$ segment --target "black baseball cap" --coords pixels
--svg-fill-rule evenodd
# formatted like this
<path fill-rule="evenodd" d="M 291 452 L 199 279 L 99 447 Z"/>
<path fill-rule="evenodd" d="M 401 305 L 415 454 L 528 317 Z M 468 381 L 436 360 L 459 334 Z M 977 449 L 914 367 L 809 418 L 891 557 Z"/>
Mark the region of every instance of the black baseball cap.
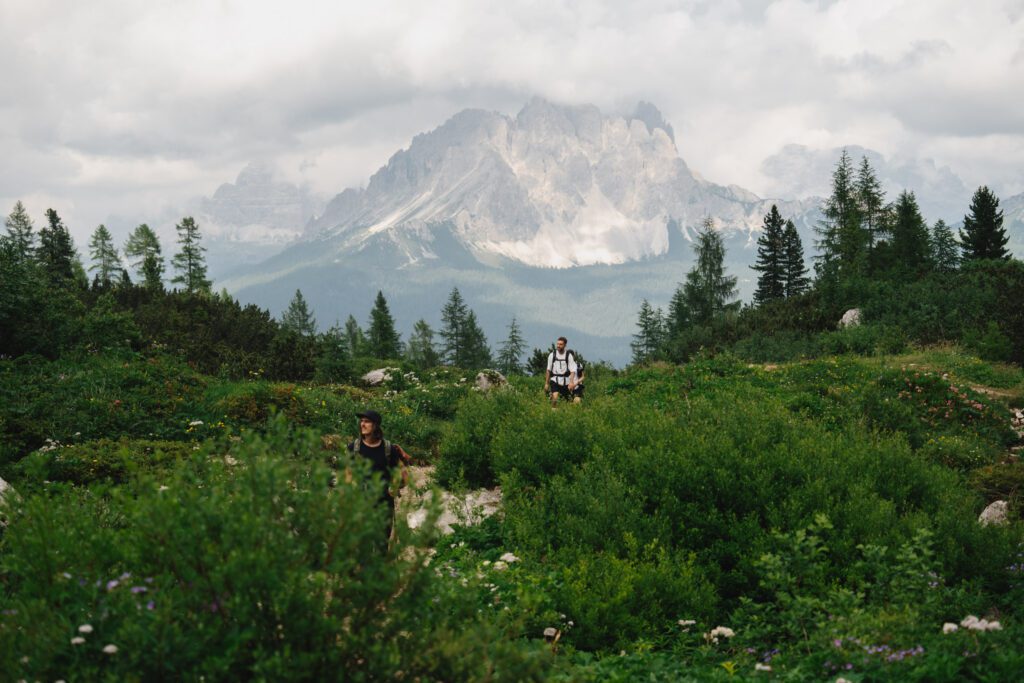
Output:
<path fill-rule="evenodd" d="M 356 414 L 357 418 L 364 418 L 370 421 L 379 427 L 382 423 L 382 419 L 381 415 L 377 412 L 373 410 L 367 410 Z"/>

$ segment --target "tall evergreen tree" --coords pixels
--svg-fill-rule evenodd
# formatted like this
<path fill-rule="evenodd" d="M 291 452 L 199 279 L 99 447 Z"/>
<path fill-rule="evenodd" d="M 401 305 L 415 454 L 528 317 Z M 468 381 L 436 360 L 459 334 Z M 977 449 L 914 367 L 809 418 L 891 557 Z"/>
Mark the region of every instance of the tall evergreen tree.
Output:
<path fill-rule="evenodd" d="M 395 328 L 395 324 L 388 307 L 386 300 L 381 291 L 378 291 L 371 314 L 368 330 L 369 354 L 378 359 L 398 359 L 401 355 L 401 344 L 400 337 Z"/>
<path fill-rule="evenodd" d="M 856 200 L 867 245 L 869 251 L 873 250 L 877 241 L 887 230 L 885 195 L 880 183 L 866 156 L 864 156 L 858 170 L 855 185 Z"/>
<path fill-rule="evenodd" d="M 928 228 L 921 214 L 913 192 L 903 191 L 899 196 L 895 205 L 892 229 L 892 251 L 897 271 L 907 274 L 921 273 L 929 268 L 931 253 Z"/>
<path fill-rule="evenodd" d="M 204 253 L 207 249 L 199 244 L 201 238 L 199 227 L 191 216 L 182 218 L 182 222 L 176 225 L 180 250 L 172 259 L 172 264 L 179 274 L 172 279 L 173 283 L 182 283 L 189 294 L 209 293 L 212 283 L 207 277 L 207 269 Z"/>
<path fill-rule="evenodd" d="M 27 261 L 31 259 L 35 250 L 35 236 L 33 232 L 33 223 L 20 200 L 15 203 L 12 211 L 6 219 L 5 223 L 9 239 L 12 246 L 14 257 L 21 261 Z"/>
<path fill-rule="evenodd" d="M 704 222 L 694 244 L 696 263 L 688 273 L 682 287 L 681 302 L 685 320 L 688 324 L 707 325 L 718 315 L 739 306 L 739 302 L 729 302 L 736 297 L 736 277 L 725 275 L 724 267 L 725 247 L 721 235 L 713 228 L 713 222 L 709 216 Z"/>
<path fill-rule="evenodd" d="M 783 235 L 784 250 L 785 294 L 786 298 L 800 295 L 807 291 L 810 284 L 807 268 L 804 261 L 804 254 L 801 239 L 792 220 L 787 220 Z"/>
<path fill-rule="evenodd" d="M 1003 213 L 999 208 L 999 200 L 987 186 L 982 186 L 974 193 L 968 214 L 964 218 L 963 227 L 960 232 L 960 237 L 963 260 L 998 259 L 1008 260 L 1011 256 L 1006 247 L 1009 239 L 1003 227 Z"/>
<path fill-rule="evenodd" d="M 440 357 L 435 346 L 433 329 L 424 319 L 420 319 L 415 324 L 411 335 L 406 345 L 406 358 L 419 369 L 431 368 L 440 364 Z"/>
<path fill-rule="evenodd" d="M 461 367 L 469 369 L 479 369 L 491 365 L 492 358 L 485 334 L 479 325 L 474 311 L 468 310 L 462 328 L 462 339 L 461 346 L 464 356 L 464 363 Z"/>
<path fill-rule="evenodd" d="M 515 317 L 513 317 L 508 327 L 508 335 L 505 341 L 500 344 L 497 360 L 498 370 L 506 376 L 514 374 L 521 374 L 523 369 L 521 358 L 526 349 L 526 345 Z"/>
<path fill-rule="evenodd" d="M 785 298 L 786 271 L 785 248 L 784 238 L 785 222 L 774 203 L 769 212 L 764 216 L 762 230 L 758 239 L 757 260 L 751 268 L 761 273 L 758 277 L 757 286 L 753 296 L 754 302 L 759 305 L 774 300 Z"/>
<path fill-rule="evenodd" d="M 664 341 L 665 330 L 661 310 L 653 308 L 645 297 L 642 302 L 637 321 L 638 332 L 634 334 L 631 344 L 632 356 L 632 363 L 636 365 L 642 364 L 655 359 L 661 348 Z"/>
<path fill-rule="evenodd" d="M 94 231 L 90 240 L 89 246 L 92 265 L 88 268 L 89 272 L 96 271 L 96 282 L 102 288 L 109 288 L 115 279 L 120 280 L 120 273 L 124 270 L 111 234 L 104 224 L 100 224 Z"/>
<path fill-rule="evenodd" d="M 317 324 L 301 292 L 298 288 L 287 309 L 283 314 L 281 320 L 281 325 L 283 329 L 294 332 L 306 337 L 311 337 L 316 334 Z"/>
<path fill-rule="evenodd" d="M 851 160 L 844 149 L 832 178 L 832 192 L 823 209 L 824 220 L 818 227 L 819 241 L 815 267 L 819 278 L 832 279 L 856 274 L 864 269 L 867 259 L 867 236 L 861 225 L 861 216 Z"/>
<path fill-rule="evenodd" d="M 344 326 L 344 334 L 350 355 L 354 358 L 359 357 L 365 354 L 366 344 L 365 334 L 354 317 L 355 316 L 349 315 Z"/>
<path fill-rule="evenodd" d="M 76 265 L 80 266 L 77 253 L 70 234 L 63 222 L 55 210 L 49 208 L 46 212 L 47 224 L 39 231 L 39 245 L 37 249 L 37 257 L 44 270 L 52 281 L 73 282 L 76 278 Z"/>
<path fill-rule="evenodd" d="M 465 367 L 465 351 L 464 346 L 465 334 L 464 330 L 468 308 L 457 288 L 453 288 L 445 305 L 442 310 L 442 326 L 440 332 L 442 343 L 442 357 L 446 363 L 459 367 Z"/>
<path fill-rule="evenodd" d="M 162 289 L 163 285 L 162 279 L 164 271 L 164 260 L 162 256 L 159 240 L 156 234 L 146 223 L 137 226 L 129 236 L 124 248 L 124 252 L 132 266 L 141 277 L 146 288 L 154 290 Z"/>
<path fill-rule="evenodd" d="M 959 267 L 960 259 L 960 246 L 957 242 L 952 231 L 943 220 L 939 219 L 935 223 L 932 229 L 930 240 L 932 259 L 935 269 L 940 272 L 953 272 Z"/>
<path fill-rule="evenodd" d="M 352 369 L 347 340 L 343 329 L 336 323 L 319 339 L 320 353 L 315 363 L 314 379 L 319 382 L 342 382 L 350 377 Z"/>

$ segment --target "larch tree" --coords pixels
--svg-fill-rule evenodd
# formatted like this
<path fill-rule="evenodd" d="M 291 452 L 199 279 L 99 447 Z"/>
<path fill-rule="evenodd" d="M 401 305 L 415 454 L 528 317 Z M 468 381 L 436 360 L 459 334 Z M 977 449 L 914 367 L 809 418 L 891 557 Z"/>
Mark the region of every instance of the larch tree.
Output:
<path fill-rule="evenodd" d="M 952 230 L 943 220 L 939 219 L 933 225 L 930 238 L 932 261 L 936 270 L 940 272 L 951 272 L 957 270 L 960 264 L 960 246 L 955 237 Z"/>
<path fill-rule="evenodd" d="M 301 291 L 297 289 L 286 311 L 282 314 L 281 325 L 283 329 L 294 332 L 306 337 L 310 337 L 316 334 L 317 324 Z"/>
<path fill-rule="evenodd" d="M 434 339 L 435 333 L 431 327 L 424 319 L 420 319 L 414 325 L 412 333 L 406 345 L 406 358 L 415 366 L 420 369 L 432 368 L 440 364 L 440 356 L 436 348 Z"/>
<path fill-rule="evenodd" d="M 185 217 L 176 227 L 180 251 L 172 258 L 172 264 L 178 273 L 171 282 L 182 284 L 188 294 L 209 294 L 212 283 L 207 277 L 207 267 L 204 254 L 206 249 L 199 244 L 201 238 L 199 227 L 192 217 Z"/>
<path fill-rule="evenodd" d="M 89 272 L 96 271 L 95 284 L 102 288 L 108 288 L 113 284 L 115 279 L 120 280 L 123 267 L 111 234 L 105 225 L 101 224 L 94 230 L 89 243 L 90 257 L 92 264 L 89 268 Z"/>
<path fill-rule="evenodd" d="M 124 248 L 124 252 L 131 265 L 141 277 L 146 288 L 153 290 L 163 289 L 163 275 L 165 267 L 158 236 L 146 223 L 137 226 L 129 236 Z"/>
<path fill-rule="evenodd" d="M 499 351 L 496 363 L 500 372 L 507 376 L 522 373 L 522 356 L 526 349 L 526 345 L 515 317 L 513 317 L 508 327 L 508 334 L 506 338 L 499 346 Z"/>
<path fill-rule="evenodd" d="M 33 223 L 20 200 L 15 203 L 11 213 L 5 219 L 5 224 L 14 255 L 19 261 L 24 262 L 31 260 L 35 250 L 35 235 L 33 231 Z"/>

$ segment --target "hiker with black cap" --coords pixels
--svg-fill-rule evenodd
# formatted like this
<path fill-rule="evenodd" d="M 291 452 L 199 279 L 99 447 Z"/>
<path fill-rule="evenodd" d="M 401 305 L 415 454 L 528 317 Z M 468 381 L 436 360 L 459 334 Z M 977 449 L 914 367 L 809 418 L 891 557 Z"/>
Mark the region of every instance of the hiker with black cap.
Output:
<path fill-rule="evenodd" d="M 347 445 L 350 453 L 357 453 L 371 462 L 371 474 L 378 473 L 382 481 L 381 502 L 386 503 L 389 509 L 386 539 L 390 541 L 394 525 L 395 497 L 398 488 L 404 487 L 406 480 L 405 464 L 410 459 L 401 447 L 384 439 L 381 427 L 382 421 L 381 415 L 372 409 L 356 414 L 359 420 L 359 436 Z M 393 480 L 397 468 L 399 479 L 393 493 Z"/>

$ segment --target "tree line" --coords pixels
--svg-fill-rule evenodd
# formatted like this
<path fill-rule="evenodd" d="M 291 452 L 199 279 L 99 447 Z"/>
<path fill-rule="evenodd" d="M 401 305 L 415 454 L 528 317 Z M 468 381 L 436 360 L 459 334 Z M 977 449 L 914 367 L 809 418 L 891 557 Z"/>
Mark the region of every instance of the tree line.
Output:
<path fill-rule="evenodd" d="M 896 325 L 907 322 L 887 298 L 912 295 L 919 302 L 924 293 L 922 286 L 911 292 L 908 286 L 926 284 L 941 291 L 961 282 L 978 287 L 977 274 L 984 269 L 1009 272 L 1016 284 L 1020 265 L 998 266 L 1011 260 L 998 197 L 986 186 L 979 187 L 973 196 L 958 237 L 941 218 L 929 227 L 921 214 L 914 192 L 905 190 L 892 202 L 888 202 L 875 172 L 865 156 L 857 169 L 844 149 L 833 173 L 831 193 L 823 205 L 823 218 L 815 229 L 817 237 L 813 279 L 805 263 L 803 247 L 794 222 L 782 216 L 774 204 L 764 217 L 753 270 L 759 273 L 752 303 L 744 308 L 735 298 L 737 278 L 724 273 L 725 245 L 709 216 L 694 240 L 695 264 L 676 289 L 665 313 L 645 299 L 641 304 L 631 347 L 634 365 L 657 360 L 683 361 L 703 349 L 715 349 L 755 332 L 798 331 L 804 334 L 825 331 L 844 307 L 868 306 Z M 936 335 L 954 340 L 970 332 L 967 323 L 978 317 L 961 310 L 957 319 Z M 1011 310 L 1000 319 L 987 320 L 986 328 L 1003 337 L 1019 323 Z M 934 328 L 918 336 L 936 336 Z M 1005 359 L 1022 355 L 1010 352 Z"/>

